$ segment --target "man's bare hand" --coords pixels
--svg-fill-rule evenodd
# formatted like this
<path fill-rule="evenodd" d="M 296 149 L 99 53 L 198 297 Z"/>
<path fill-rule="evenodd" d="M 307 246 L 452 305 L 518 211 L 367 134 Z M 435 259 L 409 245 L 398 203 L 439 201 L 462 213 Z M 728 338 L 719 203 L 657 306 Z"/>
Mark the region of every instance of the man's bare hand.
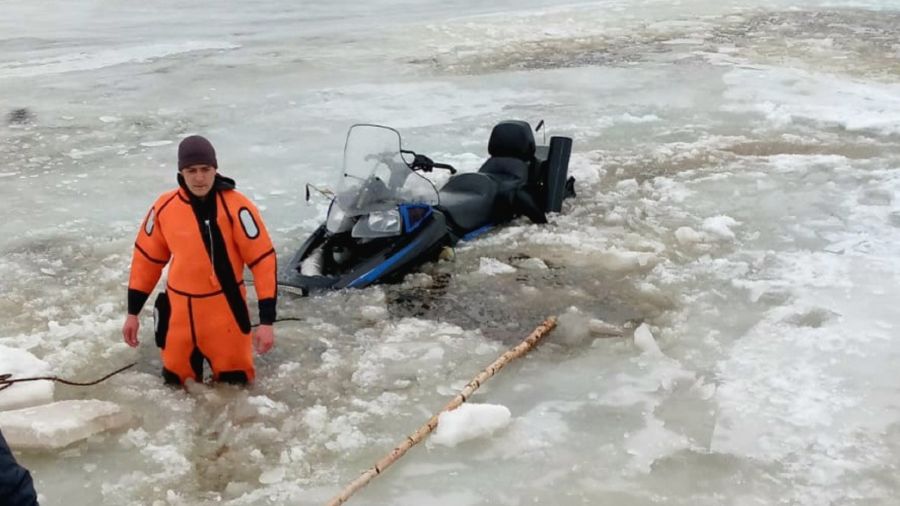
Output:
<path fill-rule="evenodd" d="M 137 315 L 128 314 L 126 318 L 122 331 L 124 342 L 133 348 L 139 346 L 138 333 L 140 325 Z"/>
<path fill-rule="evenodd" d="M 275 339 L 273 325 L 264 325 L 260 324 L 256 330 L 253 337 L 253 345 L 258 354 L 265 354 L 273 347 Z"/>

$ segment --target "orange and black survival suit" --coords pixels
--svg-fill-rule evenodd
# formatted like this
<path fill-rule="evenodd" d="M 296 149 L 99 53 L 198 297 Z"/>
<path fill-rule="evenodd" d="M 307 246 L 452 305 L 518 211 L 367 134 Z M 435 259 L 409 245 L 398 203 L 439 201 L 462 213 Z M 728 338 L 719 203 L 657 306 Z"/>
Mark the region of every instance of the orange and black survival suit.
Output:
<path fill-rule="evenodd" d="M 189 378 L 203 382 L 203 361 L 209 362 L 214 381 L 241 383 L 252 382 L 255 376 L 250 322 L 243 274 L 245 264 L 251 270 L 258 299 L 260 324 L 272 325 L 276 317 L 276 256 L 269 236 L 257 209 L 249 199 L 237 191 L 233 180 L 217 174 L 212 190 L 201 200 L 187 189 L 183 175 L 178 173 L 179 188 L 165 193 L 158 198 L 146 216 L 135 243 L 128 292 L 128 313 L 136 316 L 153 290 L 165 266 L 169 266 L 166 291 L 157 298 L 155 310 L 156 341 L 161 350 L 164 379 L 171 383 L 182 383 Z"/>

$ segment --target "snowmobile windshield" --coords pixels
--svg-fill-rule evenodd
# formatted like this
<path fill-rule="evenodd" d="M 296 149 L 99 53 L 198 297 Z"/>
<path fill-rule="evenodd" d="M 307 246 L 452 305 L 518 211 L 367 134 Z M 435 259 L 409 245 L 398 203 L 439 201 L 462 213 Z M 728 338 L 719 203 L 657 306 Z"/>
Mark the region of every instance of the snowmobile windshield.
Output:
<path fill-rule="evenodd" d="M 439 201 L 437 190 L 429 180 L 412 170 L 401 152 L 401 138 L 398 130 L 378 125 L 358 124 L 351 127 L 347 136 L 344 153 L 343 171 L 335 199 L 336 207 L 347 216 L 356 216 L 395 209 L 401 204 L 418 204 L 437 205 Z"/>

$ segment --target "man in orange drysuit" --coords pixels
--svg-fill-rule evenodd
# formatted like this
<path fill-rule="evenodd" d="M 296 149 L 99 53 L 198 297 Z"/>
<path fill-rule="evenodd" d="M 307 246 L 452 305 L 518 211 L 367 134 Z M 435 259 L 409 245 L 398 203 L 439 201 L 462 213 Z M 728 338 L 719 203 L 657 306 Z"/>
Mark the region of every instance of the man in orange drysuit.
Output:
<path fill-rule="evenodd" d="M 215 150 L 207 139 L 196 135 L 185 138 L 178 147 L 178 188 L 162 194 L 150 209 L 136 238 L 128 288 L 128 313 L 123 329 L 124 342 L 133 347 L 138 345 L 138 314 L 156 285 L 165 266 L 169 266 L 166 291 L 160 294 L 155 303 L 156 341 L 161 350 L 164 378 L 167 383 L 182 384 L 189 378 L 202 383 L 204 361 L 209 363 L 215 381 L 246 383 L 254 380 L 253 349 L 265 354 L 274 344 L 273 324 L 276 317 L 276 256 L 267 231 L 256 207 L 247 197 L 235 190 L 235 181 L 218 174 Z M 260 325 L 252 338 L 243 274 L 245 264 L 252 272 L 258 299 Z"/>

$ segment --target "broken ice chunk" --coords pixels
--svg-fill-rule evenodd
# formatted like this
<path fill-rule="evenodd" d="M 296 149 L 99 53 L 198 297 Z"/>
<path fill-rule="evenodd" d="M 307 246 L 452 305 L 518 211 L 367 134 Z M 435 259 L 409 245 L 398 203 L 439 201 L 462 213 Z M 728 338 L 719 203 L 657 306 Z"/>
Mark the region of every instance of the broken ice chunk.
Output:
<path fill-rule="evenodd" d="M 491 435 L 497 430 L 505 427 L 510 423 L 511 415 L 509 409 L 501 405 L 464 403 L 454 410 L 441 413 L 438 418 L 438 425 L 430 441 L 437 444 L 452 447 L 462 442 L 476 438 Z"/>
<path fill-rule="evenodd" d="M 634 332 L 634 343 L 644 354 L 655 355 L 663 355 L 655 339 L 646 323 L 642 323 Z"/>
<path fill-rule="evenodd" d="M 39 450 L 58 449 L 102 432 L 122 427 L 129 423 L 132 418 L 118 405 L 111 402 L 96 400 L 66 400 L 17 410 L 0 412 L 0 426 L 10 446 L 15 449 L 26 450 Z"/>
<path fill-rule="evenodd" d="M 0 391 L 0 411 L 17 409 L 49 403 L 53 401 L 54 385 L 52 381 L 31 381 L 29 382 L 15 383 Z M 27 351 L 0 345 L 0 374 L 11 374 L 10 379 L 44 376 L 50 375 L 50 366 Z"/>

